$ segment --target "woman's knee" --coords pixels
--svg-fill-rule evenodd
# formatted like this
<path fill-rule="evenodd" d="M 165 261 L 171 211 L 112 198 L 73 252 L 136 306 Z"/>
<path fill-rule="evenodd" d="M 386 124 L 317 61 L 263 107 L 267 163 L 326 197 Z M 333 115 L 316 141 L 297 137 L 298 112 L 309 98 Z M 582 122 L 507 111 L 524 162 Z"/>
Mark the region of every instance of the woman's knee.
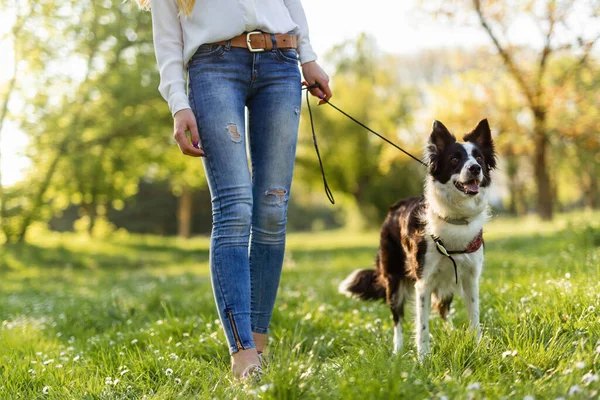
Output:
<path fill-rule="evenodd" d="M 224 234 L 245 235 L 249 234 L 252 220 L 252 201 L 235 201 L 220 209 L 213 214 L 213 226 L 217 229 L 220 234 Z"/>

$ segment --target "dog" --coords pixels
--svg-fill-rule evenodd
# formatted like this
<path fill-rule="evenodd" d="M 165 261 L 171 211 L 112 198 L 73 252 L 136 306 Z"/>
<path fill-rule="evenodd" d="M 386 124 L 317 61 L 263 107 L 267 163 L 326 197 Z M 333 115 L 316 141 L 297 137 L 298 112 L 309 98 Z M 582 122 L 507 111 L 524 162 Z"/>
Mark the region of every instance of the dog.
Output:
<path fill-rule="evenodd" d="M 339 285 L 340 292 L 364 300 L 383 300 L 390 307 L 395 325 L 393 344 L 394 354 L 400 352 L 403 345 L 403 328 L 404 308 L 408 299 L 415 298 L 416 308 L 416 318 L 415 322 L 417 355 L 421 361 L 430 351 L 429 338 L 429 319 L 432 300 L 443 319 L 447 318 L 454 295 L 462 293 L 470 322 L 470 328 L 475 330 L 478 341 L 481 336 L 479 305 L 479 280 L 484 262 L 483 241 L 483 225 L 489 218 L 488 199 L 491 182 L 491 173 L 496 167 L 496 154 L 488 121 L 484 118 L 460 143 L 440 121 L 434 121 L 425 152 L 425 160 L 428 167 L 423 196 L 401 200 L 390 207 L 380 232 L 380 243 L 376 258 L 375 269 L 356 270 Z"/>

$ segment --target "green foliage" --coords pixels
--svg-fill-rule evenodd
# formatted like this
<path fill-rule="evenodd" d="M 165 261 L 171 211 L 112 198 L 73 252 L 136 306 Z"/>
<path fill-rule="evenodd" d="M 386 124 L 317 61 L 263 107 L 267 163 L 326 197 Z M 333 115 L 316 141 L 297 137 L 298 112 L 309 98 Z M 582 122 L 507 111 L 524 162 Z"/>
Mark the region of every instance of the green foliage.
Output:
<path fill-rule="evenodd" d="M 145 395 L 157 398 L 369 399 L 392 398 L 495 398 L 506 397 L 565 398 L 578 387 L 580 399 L 595 395 L 599 382 L 593 380 L 600 370 L 598 310 L 600 226 L 588 222 L 598 220 L 599 214 L 560 215 L 553 224 L 541 224 L 534 218 L 496 220 L 486 228 L 486 258 L 481 291 L 483 337 L 479 345 L 467 331 L 467 317 L 461 301 L 457 300 L 451 312 L 456 327 L 452 331 L 438 318 L 431 319 L 432 355 L 421 364 L 416 360 L 411 332 L 410 312 L 405 332 L 406 353 L 396 357 L 391 354 L 393 326 L 388 308 L 381 304 L 360 302 L 337 294 L 337 284 L 353 269 L 371 267 L 379 234 L 341 231 L 289 235 L 284 270 L 269 341 L 270 364 L 259 385 L 233 383 L 224 336 L 219 325 L 209 280 L 207 237 L 188 240 L 118 233 L 104 240 L 92 240 L 84 235 L 38 232 L 31 244 L 5 247 L 1 263 L 3 284 L 0 290 L 0 398 L 141 398 Z"/>
<path fill-rule="evenodd" d="M 315 127 L 328 181 L 333 193 L 347 208 L 359 210 L 364 220 L 358 225 L 374 226 L 380 217 L 377 206 L 382 202 L 389 203 L 390 196 L 394 198 L 393 202 L 406 195 L 418 192 L 416 188 L 421 186 L 420 175 L 415 173 L 406 156 L 388 145 L 332 108 L 323 105 L 313 110 Z M 398 60 L 379 52 L 372 38 L 362 34 L 356 41 L 349 41 L 333 48 L 326 58 L 333 67 L 334 104 L 368 126 L 397 142 L 399 134 L 410 122 L 409 112 L 413 105 L 414 93 L 402 84 L 398 72 Z M 300 145 L 298 152 L 298 178 L 309 183 L 313 189 L 322 188 L 321 174 L 314 152 L 307 109 L 301 122 Z M 408 149 L 413 151 L 414 143 L 408 142 Z"/>

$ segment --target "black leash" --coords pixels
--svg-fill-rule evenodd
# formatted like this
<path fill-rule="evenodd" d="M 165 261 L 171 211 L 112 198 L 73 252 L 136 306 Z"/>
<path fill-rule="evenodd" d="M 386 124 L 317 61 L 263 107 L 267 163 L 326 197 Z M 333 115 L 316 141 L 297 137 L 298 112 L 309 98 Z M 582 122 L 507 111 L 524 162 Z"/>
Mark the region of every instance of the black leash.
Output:
<path fill-rule="evenodd" d="M 313 141 L 319 162 L 323 181 L 326 194 L 329 200 L 333 204 L 335 204 L 335 200 L 327 182 L 322 161 L 318 147 L 317 141 L 309 98 L 309 90 L 320 86 L 317 82 L 310 85 L 303 87 L 302 90 L 306 90 L 306 101 L 310 119 Z M 365 129 L 374 134 L 378 137 L 410 157 L 427 168 L 427 164 L 422 161 L 375 131 L 359 121 L 327 100 L 323 100 L 329 105 L 348 118 Z"/>
<path fill-rule="evenodd" d="M 318 83 L 314 83 L 308 86 L 304 86 L 302 90 L 306 90 L 306 101 L 310 119 L 313 141 L 319 162 L 325 190 L 328 198 L 332 204 L 336 204 L 326 179 L 323 165 L 318 147 L 317 141 L 309 98 L 309 90 L 315 88 L 319 87 Z M 424 166 L 429 166 L 421 160 L 411 154 L 370 128 L 342 110 L 327 100 L 323 100 L 329 105 L 354 122 L 410 157 Z M 438 252 L 451 260 L 454 268 L 456 285 L 458 282 L 458 276 L 457 265 L 452 255 L 461 254 L 465 254 L 473 252 L 469 247 L 464 250 L 453 251 L 447 250 L 442 241 L 441 238 L 431 235 L 431 237 L 435 244 Z M 480 232 L 479 237 L 481 239 L 482 232 Z"/>
<path fill-rule="evenodd" d="M 335 200 L 327 182 L 322 161 L 317 143 L 317 139 L 314 127 L 312 112 L 309 99 L 309 89 L 315 88 L 319 86 L 317 83 L 312 84 L 312 85 L 304 87 L 303 90 L 307 89 L 306 90 L 306 101 L 308 109 L 310 119 L 313 141 L 316 153 L 319 161 L 322 178 L 324 185 L 325 192 L 331 204 L 335 204 Z"/>
<path fill-rule="evenodd" d="M 448 251 L 445 247 L 441 239 L 440 238 L 433 235 L 431 235 L 431 236 L 433 240 L 436 245 L 437 251 L 441 254 L 449 258 L 451 261 L 453 265 L 455 274 L 455 278 L 456 284 L 458 284 L 458 280 L 457 265 L 453 257 L 452 258 L 452 254 L 464 254 L 467 252 L 465 251 Z"/>

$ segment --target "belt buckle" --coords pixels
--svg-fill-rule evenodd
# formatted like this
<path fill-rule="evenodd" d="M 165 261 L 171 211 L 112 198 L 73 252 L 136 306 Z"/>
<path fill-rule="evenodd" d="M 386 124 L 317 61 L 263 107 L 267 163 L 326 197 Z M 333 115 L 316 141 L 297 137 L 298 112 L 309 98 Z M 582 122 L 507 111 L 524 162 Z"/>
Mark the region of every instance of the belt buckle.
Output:
<path fill-rule="evenodd" d="M 266 50 L 263 48 L 253 48 L 251 44 L 251 35 L 258 34 L 263 34 L 263 32 L 259 31 L 253 31 L 246 34 L 246 39 L 247 47 L 250 52 L 263 52 Z"/>

